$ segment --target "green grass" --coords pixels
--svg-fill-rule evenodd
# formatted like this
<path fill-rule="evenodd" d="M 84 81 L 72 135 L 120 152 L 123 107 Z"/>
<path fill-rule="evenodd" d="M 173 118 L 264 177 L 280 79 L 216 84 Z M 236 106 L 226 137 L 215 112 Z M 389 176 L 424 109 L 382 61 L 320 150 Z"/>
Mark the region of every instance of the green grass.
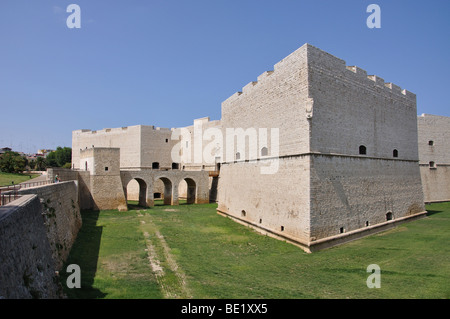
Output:
<path fill-rule="evenodd" d="M 0 172 L 0 186 L 10 186 L 14 184 L 18 184 L 24 182 L 31 181 L 31 179 L 40 176 L 37 174 L 26 174 L 8 173 Z"/>
<path fill-rule="evenodd" d="M 83 226 L 67 262 L 80 265 L 83 280 L 81 289 L 66 289 L 69 298 L 241 298 L 265 298 L 270 299 L 293 298 L 450 298 L 450 251 L 448 243 L 450 238 L 450 203 L 427 205 L 429 213 L 427 218 L 402 225 L 394 229 L 339 246 L 310 254 L 304 253 L 300 248 L 260 234 L 217 214 L 215 204 L 169 206 L 158 206 L 144 210 L 134 205 L 129 212 L 103 211 L 99 213 L 87 211 L 82 213 Z M 369 289 L 365 283 L 369 274 L 366 270 L 369 264 L 378 264 L 381 269 L 381 289 Z M 149 246 L 164 273 L 153 273 L 149 260 Z"/>

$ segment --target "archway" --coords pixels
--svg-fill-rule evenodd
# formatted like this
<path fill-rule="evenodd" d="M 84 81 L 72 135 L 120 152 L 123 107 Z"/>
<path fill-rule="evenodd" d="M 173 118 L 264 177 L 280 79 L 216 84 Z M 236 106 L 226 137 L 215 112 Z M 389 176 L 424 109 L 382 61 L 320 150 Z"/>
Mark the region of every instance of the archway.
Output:
<path fill-rule="evenodd" d="M 190 178 L 186 178 L 182 180 L 181 179 L 179 186 L 178 185 L 179 194 L 179 198 L 186 199 L 186 204 L 192 204 L 196 203 L 196 200 L 197 186 L 194 180 Z"/>
<path fill-rule="evenodd" d="M 165 177 L 161 177 L 154 183 L 156 184 L 159 182 L 157 181 L 162 181 L 164 185 L 163 190 L 163 201 L 164 205 L 171 205 L 172 203 L 172 192 L 173 186 L 172 188 L 172 183 L 169 179 Z"/>
<path fill-rule="evenodd" d="M 146 207 L 147 205 L 147 185 L 145 181 L 139 178 L 134 178 L 136 179 L 133 179 L 127 184 L 125 193 L 127 202 L 129 204 L 134 204 L 136 201 L 139 206 Z"/>

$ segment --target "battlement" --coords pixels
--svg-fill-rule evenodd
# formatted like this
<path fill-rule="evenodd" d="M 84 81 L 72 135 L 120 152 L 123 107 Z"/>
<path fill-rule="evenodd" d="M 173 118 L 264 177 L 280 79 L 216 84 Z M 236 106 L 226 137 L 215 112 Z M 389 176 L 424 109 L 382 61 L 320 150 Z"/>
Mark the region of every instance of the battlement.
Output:
<path fill-rule="evenodd" d="M 165 132 L 169 132 L 173 130 L 172 128 L 167 128 L 157 127 L 153 125 L 136 125 L 134 126 L 125 127 L 111 128 L 106 128 L 99 130 L 93 130 L 87 129 L 77 130 L 73 131 L 74 134 L 78 135 L 82 135 L 103 134 L 107 134 L 122 133 L 126 131 L 132 130 L 134 129 L 147 128 L 151 130 Z"/>
<path fill-rule="evenodd" d="M 330 54 L 307 43 L 274 65 L 274 70 L 265 72 L 258 76 L 256 81 L 250 82 L 242 88 L 242 90 L 235 93 L 222 103 L 226 104 L 240 98 L 241 95 L 250 93 L 260 84 L 268 80 L 274 73 L 283 72 L 291 72 L 307 65 L 310 70 L 313 67 L 324 71 L 324 73 L 332 74 L 339 77 L 347 78 L 367 87 L 376 87 L 398 96 L 412 101 L 416 101 L 416 95 L 408 90 L 404 89 L 397 85 L 390 82 L 386 83 L 384 79 L 376 75 L 368 75 L 367 71 L 357 66 L 347 66 L 345 61 Z"/>

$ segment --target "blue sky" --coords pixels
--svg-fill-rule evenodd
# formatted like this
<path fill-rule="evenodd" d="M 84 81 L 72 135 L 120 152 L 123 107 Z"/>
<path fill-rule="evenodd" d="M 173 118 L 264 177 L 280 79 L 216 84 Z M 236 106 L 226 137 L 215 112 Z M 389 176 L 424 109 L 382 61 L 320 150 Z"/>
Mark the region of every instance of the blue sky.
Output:
<path fill-rule="evenodd" d="M 55 148 L 59 146 L 71 146 L 71 131 L 79 129 L 98 129 L 142 124 L 164 127 L 180 127 L 192 124 L 193 119 L 208 116 L 213 120 L 220 119 L 222 102 L 262 73 L 305 43 L 309 43 L 346 61 L 347 65 L 356 65 L 418 95 L 416 112 L 450 116 L 449 84 L 450 64 L 450 1 L 372 0 L 258 0 L 113 0 L 69 0 L 0 0 L 0 147 L 8 146 L 18 151 L 35 152 L 40 148 Z M 68 29 L 66 7 L 73 2 L 81 7 L 81 29 Z M 373 2 L 381 7 L 381 29 L 368 29 L 366 7 Z"/>

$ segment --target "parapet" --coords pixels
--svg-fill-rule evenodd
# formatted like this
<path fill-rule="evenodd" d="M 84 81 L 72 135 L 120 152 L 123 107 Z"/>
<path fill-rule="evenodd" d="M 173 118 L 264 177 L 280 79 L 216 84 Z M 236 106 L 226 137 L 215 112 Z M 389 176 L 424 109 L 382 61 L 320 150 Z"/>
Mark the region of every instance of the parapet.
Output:
<path fill-rule="evenodd" d="M 93 130 L 87 129 L 77 130 L 73 131 L 73 134 L 77 135 L 84 134 L 82 135 L 93 134 L 97 134 L 122 133 L 126 132 L 130 130 L 137 129 L 147 128 L 151 130 L 159 131 L 164 132 L 169 132 L 173 129 L 167 128 L 157 127 L 153 125 L 135 125 L 133 126 L 126 127 L 112 128 L 106 128 L 99 130 Z"/>
<path fill-rule="evenodd" d="M 274 65 L 274 70 L 265 72 L 257 77 L 257 81 L 253 81 L 244 86 L 241 91 L 235 93 L 223 102 L 223 105 L 238 99 L 241 95 L 250 93 L 260 83 L 265 81 L 276 72 L 282 72 L 286 69 L 298 68 L 307 63 L 308 67 L 318 67 L 334 74 L 353 77 L 353 79 L 368 87 L 372 85 L 388 92 L 412 101 L 416 101 L 416 95 L 405 89 L 402 90 L 400 86 L 394 84 L 389 82 L 385 83 L 384 79 L 376 75 L 368 75 L 367 71 L 357 66 L 347 66 L 345 61 L 330 54 L 307 43 Z"/>

